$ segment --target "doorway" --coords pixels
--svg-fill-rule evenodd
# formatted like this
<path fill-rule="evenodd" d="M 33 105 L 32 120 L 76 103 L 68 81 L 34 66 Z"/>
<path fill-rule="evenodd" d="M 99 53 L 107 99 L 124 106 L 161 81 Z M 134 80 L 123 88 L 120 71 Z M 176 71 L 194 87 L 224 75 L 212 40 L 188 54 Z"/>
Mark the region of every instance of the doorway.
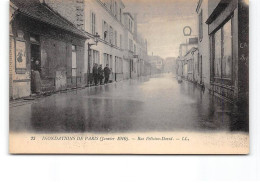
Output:
<path fill-rule="evenodd" d="M 130 67 L 130 80 L 132 77 L 133 65 L 133 61 L 134 60 L 130 59 L 130 64 L 129 62 L 130 66 L 129 69 Z"/>
<path fill-rule="evenodd" d="M 200 57 L 200 83 L 203 84 L 203 80 L 202 71 L 202 54 Z"/>
<path fill-rule="evenodd" d="M 40 77 L 41 71 L 41 65 L 40 50 L 40 46 L 37 44 L 31 44 L 31 90 L 32 94 L 39 93 L 41 90 L 41 81 Z"/>

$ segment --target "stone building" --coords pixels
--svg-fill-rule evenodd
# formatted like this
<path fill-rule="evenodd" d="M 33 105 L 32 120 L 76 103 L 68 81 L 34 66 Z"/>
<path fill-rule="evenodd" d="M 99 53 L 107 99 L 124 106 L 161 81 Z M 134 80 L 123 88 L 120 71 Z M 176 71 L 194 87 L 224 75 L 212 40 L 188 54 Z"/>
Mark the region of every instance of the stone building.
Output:
<path fill-rule="evenodd" d="M 38 0 L 11 0 L 10 38 L 10 98 L 19 98 L 29 96 L 34 93 L 32 82 L 32 72 L 39 72 L 41 81 L 41 92 L 50 92 L 62 90 L 69 88 L 79 87 L 84 85 L 84 46 L 87 36 L 75 26 L 45 3 Z"/>
<path fill-rule="evenodd" d="M 124 68 L 125 74 L 124 73 L 125 78 L 136 78 L 138 73 L 137 72 L 138 62 L 138 58 L 136 55 L 136 41 L 134 33 L 135 29 L 135 21 L 133 15 L 129 12 L 124 12 L 124 24 L 125 28 L 124 33 L 124 62 L 127 63 Z"/>
<path fill-rule="evenodd" d="M 124 32 L 123 15 L 123 10 L 125 7 L 122 1 L 120 0 L 106 1 L 108 0 L 85 0 L 85 5 L 84 9 L 85 15 L 85 31 L 90 34 L 91 39 L 86 43 L 86 49 L 88 49 L 88 44 L 94 44 L 94 37 L 96 33 L 100 36 L 98 40 L 99 41 L 97 45 L 93 45 L 90 47 L 89 56 L 84 59 L 89 64 L 89 68 L 85 68 L 85 72 L 90 71 L 90 76 L 91 76 L 93 65 L 93 63 L 102 64 L 103 68 L 108 64 L 112 71 L 110 79 L 114 81 L 119 81 L 124 79 L 124 74 L 123 65 L 127 65 L 123 61 L 123 48 L 124 50 L 123 41 Z"/>
<path fill-rule="evenodd" d="M 208 25 L 204 22 L 207 20 L 208 16 L 208 0 L 199 0 L 196 8 L 197 18 L 197 27 L 199 35 L 198 36 L 198 49 L 199 53 L 198 58 L 198 74 L 197 78 L 198 84 L 205 86 L 209 91 L 210 87 L 210 49 L 209 44 Z"/>
<path fill-rule="evenodd" d="M 85 64 L 84 73 L 89 82 L 92 82 L 92 70 L 94 62 L 104 67 L 107 63 L 112 71 L 110 78 L 114 81 L 119 81 L 125 79 L 134 78 L 142 75 L 145 66 L 144 61 L 147 54 L 147 43 L 139 36 L 137 36 L 137 23 L 134 16 L 129 12 L 124 12 L 125 6 L 121 0 L 69 0 L 65 1 L 57 0 L 45 0 L 46 3 L 74 24 L 74 25 L 83 30 L 90 39 L 85 44 Z M 95 43 L 95 34 L 99 35 L 97 46 Z M 143 55 L 139 54 L 140 49 Z"/>

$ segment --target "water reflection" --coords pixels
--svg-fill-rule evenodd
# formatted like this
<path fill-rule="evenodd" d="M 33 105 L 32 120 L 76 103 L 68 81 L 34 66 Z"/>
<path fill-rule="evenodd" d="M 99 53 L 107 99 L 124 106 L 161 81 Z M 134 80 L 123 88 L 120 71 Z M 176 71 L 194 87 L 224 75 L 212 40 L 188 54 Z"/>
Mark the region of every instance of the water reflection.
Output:
<path fill-rule="evenodd" d="M 47 98 L 43 99 L 37 103 L 16 107 L 10 109 L 10 131 L 55 132 L 138 132 L 161 131 L 216 131 L 220 130 L 233 131 L 248 131 L 248 124 L 244 120 L 247 115 L 245 111 L 241 112 L 240 108 L 211 96 L 207 91 L 203 92 L 200 88 L 193 84 L 186 82 L 179 84 L 173 76 L 169 75 L 165 75 L 154 78 L 142 78 L 139 80 L 130 80 L 108 85 L 60 94 L 56 94 Z"/>

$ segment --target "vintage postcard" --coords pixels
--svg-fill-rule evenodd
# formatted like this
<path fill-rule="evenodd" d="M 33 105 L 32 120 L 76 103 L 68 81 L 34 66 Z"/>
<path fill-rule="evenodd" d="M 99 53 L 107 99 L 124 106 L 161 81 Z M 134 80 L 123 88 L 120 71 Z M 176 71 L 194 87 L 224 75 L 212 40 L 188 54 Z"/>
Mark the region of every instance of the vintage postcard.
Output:
<path fill-rule="evenodd" d="M 10 0 L 9 40 L 9 93 L 10 97 L 9 150 L 10 154 L 249 154 L 249 0 Z"/>

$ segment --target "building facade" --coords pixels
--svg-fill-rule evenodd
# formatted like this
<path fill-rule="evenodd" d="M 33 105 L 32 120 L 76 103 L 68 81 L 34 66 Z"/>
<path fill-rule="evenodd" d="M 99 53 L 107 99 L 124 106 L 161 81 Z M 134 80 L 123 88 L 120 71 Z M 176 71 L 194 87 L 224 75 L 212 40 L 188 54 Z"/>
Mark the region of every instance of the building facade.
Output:
<path fill-rule="evenodd" d="M 208 0 L 199 0 L 198 3 L 196 10 L 197 16 L 197 27 L 199 35 L 198 36 L 198 49 L 199 53 L 198 58 L 198 72 L 199 70 L 198 77 L 198 83 L 206 87 L 206 89 L 210 89 L 210 49 L 209 44 L 208 25 L 204 22 L 207 20 L 208 16 Z"/>
<path fill-rule="evenodd" d="M 159 56 L 149 56 L 149 61 L 151 65 L 151 73 L 152 75 L 157 74 L 163 73 L 164 71 L 164 59 Z"/>
<path fill-rule="evenodd" d="M 206 23 L 208 26 L 208 31 L 210 42 L 210 76 L 211 92 L 234 103 L 240 102 L 243 103 L 248 103 L 249 73 L 248 63 L 249 61 L 249 49 L 248 45 L 249 39 L 249 13 L 248 2 L 241 0 L 220 1 L 213 0 L 209 0 L 208 5 L 208 16 Z"/>
<path fill-rule="evenodd" d="M 84 71 L 81 69 L 84 68 L 84 43 L 87 38 L 85 34 L 68 21 L 46 4 L 37 0 L 27 0 L 23 1 L 17 0 L 12 0 L 10 5 L 12 12 L 10 22 L 10 87 L 10 98 L 13 99 L 29 96 L 35 93 L 42 92 L 50 92 L 62 90 L 69 88 L 79 87 L 84 85 Z M 35 83 L 35 73 L 40 81 L 40 82 Z M 37 86 L 41 89 L 36 90 Z"/>
<path fill-rule="evenodd" d="M 86 81 L 93 83 L 92 70 L 94 62 L 95 63 L 104 67 L 108 64 L 111 71 L 110 79 L 113 81 L 119 81 L 125 79 L 135 78 L 144 74 L 144 65 L 147 53 L 147 44 L 144 44 L 143 38 L 139 38 L 137 31 L 137 25 L 136 16 L 134 16 L 129 12 L 124 12 L 125 6 L 121 0 L 69 0 L 65 2 L 54 0 L 45 0 L 46 3 L 74 24 L 74 25 L 83 30 L 90 39 L 85 43 L 85 64 L 84 73 Z M 99 35 L 98 42 L 99 43 L 95 44 L 95 35 Z M 143 55 L 139 54 L 140 49 Z"/>
<path fill-rule="evenodd" d="M 93 76 L 92 71 L 94 63 L 100 65 L 104 68 L 107 64 L 111 70 L 110 80 L 117 81 L 143 76 L 151 73 L 151 66 L 147 59 L 147 41 L 140 36 L 137 31 L 137 26 L 136 15 L 134 16 L 129 12 L 124 11 L 125 6 L 121 0 L 68 0 L 64 1 L 60 0 L 11 0 L 12 4 L 10 7 L 11 16 L 10 21 L 12 25 L 10 30 L 10 50 L 13 49 L 10 53 L 10 79 L 12 79 L 9 86 L 10 90 L 10 96 L 13 98 L 20 98 L 25 96 L 29 96 L 33 93 L 31 85 L 31 70 L 39 71 L 40 75 L 42 92 L 51 92 L 70 88 L 81 87 L 93 84 Z M 16 44 L 24 48 L 26 64 L 21 64 L 21 69 L 17 69 L 16 55 Z M 36 67 L 35 62 L 40 64 Z M 22 43 L 18 42 L 19 38 Z"/>
<path fill-rule="evenodd" d="M 86 43 L 86 50 L 89 54 L 89 57 L 87 54 L 85 60 L 88 64 L 85 70 L 86 74 L 90 69 L 90 77 L 91 77 L 93 65 L 95 63 L 100 64 L 104 67 L 108 64 L 112 72 L 110 78 L 111 80 L 115 81 L 119 81 L 124 79 L 123 72 L 123 65 L 127 65 L 123 61 L 123 38 L 124 34 L 123 13 L 124 5 L 121 0 L 106 1 L 96 0 L 85 0 L 85 5 L 84 9 L 85 15 L 85 31 L 90 34 L 91 39 Z M 88 44 L 94 44 L 94 35 L 97 34 L 100 36 L 97 45 L 92 45 L 89 49 Z"/>

